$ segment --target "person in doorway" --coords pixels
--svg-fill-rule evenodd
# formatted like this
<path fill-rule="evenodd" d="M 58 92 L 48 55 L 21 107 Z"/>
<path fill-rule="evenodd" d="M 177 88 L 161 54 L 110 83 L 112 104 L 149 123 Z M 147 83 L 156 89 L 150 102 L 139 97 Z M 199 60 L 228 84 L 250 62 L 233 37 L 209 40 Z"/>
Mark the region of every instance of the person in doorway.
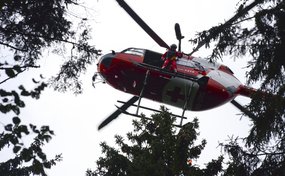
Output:
<path fill-rule="evenodd" d="M 171 48 L 163 54 L 161 58 L 163 58 L 161 59 L 165 61 L 164 62 L 162 66 L 162 69 L 164 69 L 168 67 L 170 64 L 170 70 L 176 72 L 177 72 L 177 67 L 176 63 L 177 57 L 180 58 L 184 55 L 180 52 L 176 51 L 177 47 L 177 45 L 173 44 L 169 47 Z"/>

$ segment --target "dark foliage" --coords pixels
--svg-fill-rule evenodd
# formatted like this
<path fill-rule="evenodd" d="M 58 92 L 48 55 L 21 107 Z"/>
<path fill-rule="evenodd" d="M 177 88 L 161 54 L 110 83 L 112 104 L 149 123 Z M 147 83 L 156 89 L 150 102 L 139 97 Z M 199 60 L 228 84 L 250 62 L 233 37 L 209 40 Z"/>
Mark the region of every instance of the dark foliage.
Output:
<path fill-rule="evenodd" d="M 197 38 L 190 40 L 198 46 L 192 53 L 204 45 L 208 47 L 214 42 L 213 52 L 209 59 L 220 58 L 225 55 L 233 55 L 238 58 L 248 54 L 252 57 L 247 66 L 251 70 L 247 73 L 248 83 L 262 82 L 260 90 L 253 98 L 247 109 L 256 116 L 252 119 L 252 127 L 247 138 L 242 140 L 232 139 L 228 144 L 221 144 L 229 158 L 224 168 L 222 168 L 223 156 L 206 164 L 206 168 L 202 169 L 195 165 L 187 165 L 187 159 L 198 159 L 207 142 L 203 141 L 198 145 L 194 145 L 197 138 L 198 121 L 196 119 L 186 125 L 177 132 L 172 125 L 173 119 L 164 108 L 162 114 L 153 114 L 154 122 L 142 121 L 134 121 L 134 131 L 127 135 L 129 142 L 125 142 L 123 137 L 116 136 L 117 149 L 109 146 L 105 143 L 101 144 L 104 156 L 97 161 L 97 167 L 95 171 L 88 170 L 87 175 L 190 175 L 231 175 L 254 176 L 263 175 L 267 176 L 284 175 L 285 171 L 285 111 L 284 88 L 285 42 L 285 2 L 281 0 L 241 0 L 234 16 L 224 23 L 216 26 L 197 34 Z M 0 151 L 10 146 L 14 155 L 9 159 L 0 163 L 0 173 L 8 175 L 46 175 L 45 170 L 56 164 L 61 158 L 60 154 L 49 160 L 42 150 L 42 146 L 52 138 L 53 132 L 47 125 L 39 128 L 32 124 L 26 125 L 21 123 L 20 112 L 25 106 L 24 97 L 39 98 L 41 93 L 48 84 L 52 85 L 55 89 L 63 92 L 70 90 L 76 93 L 82 93 L 80 76 L 101 52 L 89 44 L 90 32 L 86 18 L 82 18 L 76 32 L 72 30 L 72 24 L 67 15 L 68 7 L 78 5 L 77 0 L 0 0 L 0 48 L 11 55 L 1 58 L 0 65 L 0 113 L 5 116 L 12 116 L 9 123 L 3 123 L 3 129 L 0 135 Z M 70 55 L 59 71 L 48 83 L 34 80 L 36 87 L 32 90 L 27 90 L 24 85 L 19 85 L 15 88 L 5 89 L 5 83 L 16 78 L 25 71 L 38 68 L 38 62 L 42 56 L 42 52 L 49 48 L 59 53 L 65 48 L 70 48 Z M 33 141 L 28 145 L 22 143 L 23 136 L 33 136 Z"/>
<path fill-rule="evenodd" d="M 77 25 L 76 31 L 72 30 L 73 23 L 68 15 L 68 8 L 72 6 L 79 6 L 77 0 L 0 0 L 0 47 L 2 53 L 0 63 L 0 120 L 3 127 L 0 132 L 0 151 L 11 149 L 12 153 L 11 158 L 5 161 L 1 160 L 0 167 L 0 175 L 6 176 L 25 175 L 46 175 L 45 170 L 49 169 L 61 159 L 60 155 L 55 156 L 54 159 L 49 159 L 41 148 L 50 141 L 54 133 L 48 126 L 43 126 L 39 128 L 32 124 L 26 125 L 21 122 L 21 109 L 25 107 L 25 100 L 28 98 L 38 99 L 43 91 L 49 84 L 54 86 L 55 90 L 64 91 L 71 90 L 76 93 L 80 93 L 82 90 L 81 83 L 79 79 L 80 74 L 87 70 L 87 65 L 91 65 L 100 53 L 95 47 L 89 44 L 90 32 L 86 18 L 81 18 L 81 23 Z M 61 54 L 65 50 L 60 48 L 70 48 L 70 56 L 63 65 L 58 75 L 48 81 L 44 80 L 42 75 L 38 75 L 43 78 L 39 81 L 32 79 L 35 86 L 34 90 L 27 90 L 25 85 L 17 85 L 5 84 L 15 79 L 24 72 L 34 69 L 39 68 L 38 62 L 42 57 L 43 50 L 51 49 Z M 22 139 L 25 138 L 34 139 L 30 143 Z"/>
<path fill-rule="evenodd" d="M 211 59 L 216 59 L 228 54 L 236 56 L 237 58 L 249 54 L 252 60 L 248 63 L 249 72 L 247 73 L 248 83 L 260 82 L 261 86 L 260 91 L 252 97 L 252 102 L 247 106 L 248 110 L 254 114 L 256 118 L 251 119 L 253 124 L 249 134 L 247 138 L 243 140 L 246 144 L 244 149 L 235 139 L 230 144 L 225 146 L 226 151 L 233 157 L 225 175 L 284 175 L 285 159 L 284 141 L 285 139 L 285 102 L 284 98 L 285 94 L 285 89 L 284 85 L 285 77 L 284 71 L 285 65 L 285 3 L 283 0 L 257 0 L 251 1 L 245 0 L 241 0 L 238 9 L 233 17 L 224 23 L 197 34 L 197 38 L 190 41 L 198 44 L 197 50 L 205 44 L 207 48 L 212 42 L 215 43 Z"/>
<path fill-rule="evenodd" d="M 61 70 L 57 76 L 49 82 L 58 90 L 65 91 L 70 89 L 79 94 L 82 90 L 79 75 L 86 70 L 87 65 L 93 63 L 95 58 L 100 54 L 100 51 L 96 49 L 88 43 L 90 38 L 90 29 L 86 23 L 87 19 L 82 17 L 82 22 L 78 24 L 77 31 L 72 31 L 72 22 L 67 17 L 68 6 L 73 5 L 78 5 L 76 1 L 64 0 L 41 0 L 37 1 L 29 0 L 7 0 L 2 3 L 0 14 L 0 45 L 2 45 L 4 49 L 10 50 L 13 54 L 13 58 L 5 58 L 5 61 L 1 60 L 0 65 L 0 70 L 3 70 L 7 76 L 4 80 L 3 75 L 1 83 L 2 83 L 16 76 L 29 68 L 38 68 L 37 62 L 41 57 L 43 50 L 53 46 L 56 46 L 54 51 L 60 52 L 59 51 L 60 46 L 65 45 L 71 48 L 71 57 L 63 65 Z"/>
<path fill-rule="evenodd" d="M 53 159 L 48 159 L 45 153 L 43 152 L 42 147 L 45 143 L 49 142 L 54 134 L 54 132 L 47 126 L 42 126 L 40 129 L 36 126 L 32 124 L 26 125 L 21 123 L 20 115 L 21 109 L 25 107 L 25 102 L 21 99 L 24 97 L 29 97 L 37 99 L 40 98 L 41 93 L 47 85 L 43 82 L 39 82 L 37 87 L 33 90 L 29 91 L 23 86 L 20 86 L 18 90 L 7 91 L 3 89 L 0 89 L 0 95 L 1 99 L 0 110 L 1 114 L 12 114 L 16 115 L 12 118 L 12 122 L 4 125 L 3 131 L 0 134 L 0 151 L 6 148 L 10 148 L 14 154 L 14 158 L 11 154 L 11 158 L 6 161 L 0 161 L 0 171 L 1 175 L 6 176 L 14 176 L 19 175 L 28 176 L 32 174 L 39 175 L 46 175 L 45 169 L 50 169 L 58 160 L 59 162 L 62 156 L 58 155 Z M 29 136 L 33 138 L 33 141 L 29 143 L 23 143 L 25 137 Z"/>
<path fill-rule="evenodd" d="M 140 122 L 134 123 L 135 128 L 134 133 L 128 133 L 128 139 L 133 145 L 131 146 L 124 142 L 122 137 L 116 136 L 117 142 L 120 148 L 117 150 L 104 143 L 100 144 L 106 157 L 101 157 L 97 162 L 97 169 L 93 173 L 90 169 L 86 175 L 176 175 L 180 175 L 179 170 L 185 175 L 215 175 L 219 174 L 229 176 L 268 176 L 285 175 L 285 99 L 284 75 L 285 59 L 285 4 L 284 0 L 240 0 L 238 6 L 237 10 L 233 17 L 223 23 L 201 32 L 197 34 L 196 38 L 189 40 L 198 46 L 189 54 L 193 53 L 203 46 L 208 48 L 212 45 L 213 51 L 209 58 L 210 61 L 218 59 L 226 55 L 230 55 L 239 58 L 243 56 L 250 56 L 252 60 L 248 64 L 249 71 L 246 76 L 248 84 L 260 82 L 261 86 L 259 91 L 253 96 L 250 104 L 246 108 L 255 116 L 249 117 L 252 122 L 252 126 L 248 136 L 243 139 L 235 138 L 231 138 L 229 143 L 221 143 L 221 147 L 225 150 L 224 156 L 230 157 L 226 160 L 221 157 L 206 165 L 206 169 L 185 165 L 185 159 L 199 157 L 202 148 L 197 149 L 193 144 L 197 135 L 194 121 L 188 124 L 179 131 L 176 136 L 171 126 L 160 129 L 163 123 L 167 123 L 168 119 L 167 115 L 160 114 L 162 121 L 157 122 L 154 114 L 154 123 L 150 122 L 144 123 Z M 178 140 L 185 139 L 183 133 L 187 136 L 186 140 Z M 153 131 L 148 131 L 150 126 Z M 222 168 L 222 162 L 224 162 L 224 168 Z"/>
<path fill-rule="evenodd" d="M 50 169 L 56 162 L 61 160 L 61 155 L 57 155 L 54 159 L 48 159 L 46 155 L 42 150 L 42 146 L 50 140 L 54 134 L 49 128 L 48 126 L 43 126 L 39 129 L 35 126 L 30 123 L 29 128 L 25 125 L 20 124 L 20 117 L 13 117 L 13 124 L 7 124 L 5 127 L 5 131 L 0 134 L 0 150 L 7 146 L 11 147 L 15 156 L 4 162 L 0 162 L 0 171 L 1 175 L 6 176 L 14 176 L 18 175 L 24 176 L 28 176 L 32 174 L 35 175 L 46 175 L 45 169 Z M 33 132 L 35 135 L 33 142 L 28 147 L 21 142 L 23 137 L 28 135 Z"/>
<path fill-rule="evenodd" d="M 175 120 L 163 106 L 162 109 L 162 113 L 152 114 L 153 121 L 142 119 L 133 123 L 134 131 L 127 134 L 128 142 L 125 142 L 124 138 L 120 136 L 115 136 L 116 143 L 120 149 L 118 149 L 108 146 L 105 142 L 101 143 L 102 151 L 105 156 L 100 158 L 97 162 L 97 168 L 95 171 L 87 170 L 87 176 L 102 175 L 168 175 L 170 176 L 183 174 L 186 175 L 195 175 L 204 176 L 216 175 L 221 171 L 223 158 L 221 157 L 207 164 L 206 169 L 200 169 L 197 165 L 188 163 L 189 160 L 196 160 L 200 155 L 206 144 L 206 140 L 202 140 L 200 144 L 196 145 L 196 141 L 199 134 L 197 130 L 199 126 L 197 118 L 186 124 L 177 132 L 177 128 L 172 125 Z"/>

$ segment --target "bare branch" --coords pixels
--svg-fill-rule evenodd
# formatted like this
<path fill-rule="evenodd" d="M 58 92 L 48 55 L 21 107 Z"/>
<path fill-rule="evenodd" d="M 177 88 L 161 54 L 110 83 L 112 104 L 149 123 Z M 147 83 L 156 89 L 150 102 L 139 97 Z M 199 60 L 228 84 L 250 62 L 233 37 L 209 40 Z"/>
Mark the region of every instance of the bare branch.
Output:
<path fill-rule="evenodd" d="M 24 52 L 28 52 L 28 50 L 21 49 L 14 46 L 10 45 L 6 43 L 4 43 L 0 41 L 0 45 L 5 45 L 3 46 L 9 47 L 16 50 Z"/>
<path fill-rule="evenodd" d="M 25 65 L 23 66 L 19 66 L 19 68 L 25 68 L 23 69 L 30 68 L 40 68 L 40 66 L 32 65 Z M 0 67 L 0 69 L 4 70 L 7 69 L 12 69 L 15 67 Z"/>
<path fill-rule="evenodd" d="M 0 82 L 0 85 L 11 79 L 12 79 L 17 76 L 21 73 L 25 71 L 26 70 L 22 70 L 21 72 L 16 73 L 14 77 L 9 77 Z"/>
<path fill-rule="evenodd" d="M 226 28 L 228 28 L 230 26 L 237 20 L 242 16 L 249 12 L 250 10 L 260 3 L 262 3 L 262 1 L 260 0 L 256 0 L 252 2 L 252 3 L 238 11 L 235 15 L 223 24 L 219 26 L 217 26 L 215 30 L 210 33 L 210 35 L 205 37 L 205 39 L 199 42 L 196 48 L 194 48 L 192 52 L 187 55 L 192 55 L 193 53 L 197 51 L 208 42 L 212 39 L 214 38 Z M 209 30 L 213 29 L 215 28 L 212 28 Z"/>
<path fill-rule="evenodd" d="M 25 66 L 20 66 L 18 67 L 24 69 L 22 70 L 18 70 L 14 77 L 9 77 L 5 79 L 0 82 L 0 85 L 13 78 L 17 76 L 21 73 L 23 72 L 28 68 L 40 68 L 40 66 L 30 65 L 23 65 Z M 0 67 L 1 70 L 9 69 L 13 69 L 15 67 Z"/>

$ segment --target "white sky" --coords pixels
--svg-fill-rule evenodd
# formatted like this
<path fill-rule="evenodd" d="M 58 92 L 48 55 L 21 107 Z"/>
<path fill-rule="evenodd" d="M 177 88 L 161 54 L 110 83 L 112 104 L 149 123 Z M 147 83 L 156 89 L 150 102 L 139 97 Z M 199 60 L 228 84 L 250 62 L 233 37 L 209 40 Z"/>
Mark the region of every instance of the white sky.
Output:
<path fill-rule="evenodd" d="M 21 116 L 24 122 L 42 125 L 50 125 L 51 129 L 55 131 L 56 136 L 45 147 L 49 157 L 63 152 L 63 161 L 59 162 L 57 166 L 48 171 L 49 175 L 55 176 L 66 175 L 84 175 L 87 168 L 96 169 L 95 161 L 101 156 L 101 149 L 99 143 L 106 140 L 109 145 L 114 146 L 114 135 L 119 134 L 124 135 L 133 129 L 131 124 L 133 117 L 122 115 L 102 130 L 97 132 L 97 127 L 109 114 L 115 110 L 116 100 L 128 100 L 131 95 L 120 92 L 112 88 L 106 84 L 97 84 L 95 90 L 91 84 L 91 78 L 96 69 L 95 63 L 88 70 L 84 78 L 84 94 L 75 96 L 71 93 L 57 93 L 50 89 L 43 92 L 40 100 L 28 102 L 26 108 L 22 110 Z M 234 14 L 235 6 L 238 1 L 220 0 L 213 1 L 207 0 L 179 0 L 175 1 L 163 0 L 149 1 L 151 0 L 127 0 L 127 2 L 156 33 L 169 44 L 176 43 L 174 28 L 176 22 L 180 23 L 181 30 L 185 38 L 182 44 L 182 49 L 185 53 L 189 53 L 194 46 L 190 45 L 187 41 L 195 36 L 196 32 L 207 29 L 228 19 Z M 95 44 L 98 49 L 102 49 L 104 54 L 108 53 L 111 50 L 120 51 L 129 47 L 136 47 L 145 48 L 164 53 L 165 49 L 159 47 L 126 13 L 117 3 L 115 0 L 104 0 L 92 1 L 90 0 L 88 6 L 88 14 L 90 18 L 94 19 L 92 26 L 94 33 L 93 39 Z M 234 107 L 229 103 L 218 108 L 203 112 L 186 112 L 186 116 L 189 117 L 187 121 L 192 121 L 193 117 L 198 117 L 200 124 L 200 139 L 207 139 L 207 145 L 200 159 L 194 163 L 204 167 L 204 163 L 216 158 L 220 153 L 220 148 L 217 148 L 219 140 L 221 143 L 233 135 L 243 137 L 247 135 L 250 123 L 246 117 L 240 119 L 239 110 Z M 36 71 L 48 76 L 57 72 L 58 64 L 63 59 L 48 53 L 46 58 L 43 59 L 42 68 Z M 243 83 L 245 83 L 245 71 L 246 59 L 235 61 L 229 58 L 224 58 L 223 63 L 228 66 L 234 71 L 237 78 Z M 22 76 L 20 81 L 27 83 L 31 83 L 31 77 L 38 78 L 33 69 L 31 72 Z M 159 107 L 160 104 L 143 99 L 141 105 Z M 202 57 L 208 56 L 209 51 L 202 49 L 194 55 Z M 167 106 L 171 112 L 181 114 L 183 110 Z M 238 97 L 237 100 L 243 104 L 249 102 L 248 98 Z M 73 13 L 77 14 L 79 12 L 75 11 Z"/>

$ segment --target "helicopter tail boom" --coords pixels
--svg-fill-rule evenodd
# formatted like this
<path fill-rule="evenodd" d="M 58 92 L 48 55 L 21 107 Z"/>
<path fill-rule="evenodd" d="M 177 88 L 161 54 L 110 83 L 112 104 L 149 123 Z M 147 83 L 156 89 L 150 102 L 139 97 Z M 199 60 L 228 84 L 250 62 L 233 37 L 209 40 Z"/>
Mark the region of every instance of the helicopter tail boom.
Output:
<path fill-rule="evenodd" d="M 239 95 L 240 95 L 251 98 L 253 94 L 257 92 L 257 90 L 253 88 L 243 85 L 239 87 L 239 92 L 238 90 Z"/>

